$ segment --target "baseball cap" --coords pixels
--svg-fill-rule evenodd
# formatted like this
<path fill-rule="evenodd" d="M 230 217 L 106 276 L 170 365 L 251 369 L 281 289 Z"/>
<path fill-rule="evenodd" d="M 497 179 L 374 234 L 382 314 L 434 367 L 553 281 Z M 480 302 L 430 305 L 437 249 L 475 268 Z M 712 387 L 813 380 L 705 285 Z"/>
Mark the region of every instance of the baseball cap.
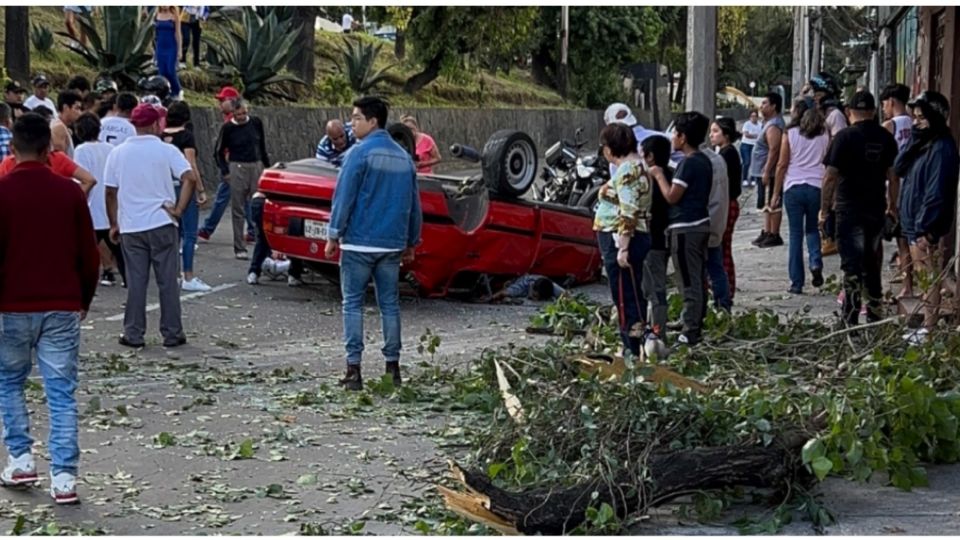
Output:
<path fill-rule="evenodd" d="M 34 87 L 39 86 L 48 85 L 50 84 L 47 78 L 42 74 L 38 74 L 32 79 L 32 84 Z"/>
<path fill-rule="evenodd" d="M 161 117 L 160 112 L 152 105 L 144 103 L 141 103 L 134 108 L 130 116 L 129 121 L 136 127 L 145 127 L 159 121 Z"/>
<path fill-rule="evenodd" d="M 621 123 L 631 127 L 637 124 L 637 121 L 630 108 L 625 103 L 614 103 L 607 108 L 604 114 L 604 121 L 606 125 L 613 123 Z"/>
<path fill-rule="evenodd" d="M 867 111 L 876 109 L 876 102 L 874 96 L 868 91 L 862 90 L 855 93 L 848 105 L 849 109 Z"/>
<path fill-rule="evenodd" d="M 5 92 L 16 92 L 25 93 L 26 91 L 17 80 L 10 80 L 5 86 Z"/>
<path fill-rule="evenodd" d="M 231 86 L 224 86 L 216 96 L 217 99 L 221 101 L 228 99 L 234 99 L 240 97 L 239 91 L 235 88 Z"/>

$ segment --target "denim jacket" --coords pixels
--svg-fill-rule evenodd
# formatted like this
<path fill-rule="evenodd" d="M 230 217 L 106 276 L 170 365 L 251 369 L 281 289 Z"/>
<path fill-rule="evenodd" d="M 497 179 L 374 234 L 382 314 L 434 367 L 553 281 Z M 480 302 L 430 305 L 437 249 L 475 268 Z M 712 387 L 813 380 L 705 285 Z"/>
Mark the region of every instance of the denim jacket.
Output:
<path fill-rule="evenodd" d="M 420 241 L 422 219 L 416 170 L 410 155 L 392 139 L 384 129 L 378 129 L 368 135 L 348 152 L 339 173 L 333 199 L 328 235 L 328 239 L 339 239 L 343 244 L 398 250 L 416 246 Z"/>

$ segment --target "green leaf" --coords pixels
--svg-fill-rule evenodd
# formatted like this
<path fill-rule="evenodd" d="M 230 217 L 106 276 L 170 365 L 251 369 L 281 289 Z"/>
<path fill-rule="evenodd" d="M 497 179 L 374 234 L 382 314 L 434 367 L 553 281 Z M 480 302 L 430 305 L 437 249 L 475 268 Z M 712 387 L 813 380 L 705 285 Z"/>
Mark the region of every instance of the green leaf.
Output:
<path fill-rule="evenodd" d="M 503 471 L 505 467 L 505 463 L 492 463 L 488 468 L 488 477 L 492 480 L 496 478 L 499 474 L 499 473 Z"/>
<path fill-rule="evenodd" d="M 156 445 L 162 448 L 167 447 L 173 446 L 177 443 L 175 436 L 168 432 L 161 432 L 154 437 L 154 441 Z"/>
<path fill-rule="evenodd" d="M 811 466 L 816 477 L 821 481 L 826 477 L 833 468 L 833 464 L 831 460 L 823 456 L 820 456 L 813 459 Z"/>
<path fill-rule="evenodd" d="M 822 441 L 819 439 L 809 439 L 802 449 L 802 462 L 805 464 L 809 464 L 819 457 L 823 457 L 825 454 L 825 448 Z"/>
<path fill-rule="evenodd" d="M 21 514 L 17 516 L 16 521 L 12 530 L 12 534 L 18 536 L 23 535 L 26 529 L 26 519 L 24 515 Z"/>
<path fill-rule="evenodd" d="M 309 474 L 304 474 L 299 477 L 296 482 L 298 486 L 306 486 L 313 485 L 317 484 L 318 480 L 316 474 L 308 473 Z"/>
<path fill-rule="evenodd" d="M 237 452 L 238 459 L 251 459 L 255 456 L 254 441 L 251 439 L 245 439 L 240 445 Z"/>
<path fill-rule="evenodd" d="M 852 446 L 847 452 L 845 457 L 847 462 L 849 466 L 853 467 L 860 463 L 863 456 L 863 444 L 859 441 L 855 441 Z"/>

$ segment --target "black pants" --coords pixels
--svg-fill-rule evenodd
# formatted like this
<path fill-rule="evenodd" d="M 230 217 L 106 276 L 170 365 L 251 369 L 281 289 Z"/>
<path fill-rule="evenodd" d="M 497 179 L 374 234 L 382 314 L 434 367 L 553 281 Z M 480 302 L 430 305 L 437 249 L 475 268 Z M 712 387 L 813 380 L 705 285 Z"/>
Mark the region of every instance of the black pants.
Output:
<path fill-rule="evenodd" d="M 124 283 L 126 283 L 126 271 L 121 246 L 110 241 L 109 236 L 109 229 L 95 230 L 97 243 L 101 241 L 105 242 L 106 245 L 113 256 L 116 262 L 118 270 Z"/>
<path fill-rule="evenodd" d="M 270 256 L 272 250 L 267 241 L 263 225 L 263 214 L 265 198 L 261 197 L 253 197 L 250 202 L 250 219 L 254 222 L 256 234 L 254 250 L 248 273 L 255 273 L 258 277 L 261 275 L 263 263 L 266 258 Z M 289 271 L 289 275 L 297 279 L 301 278 L 303 270 L 303 262 L 299 259 L 291 259 L 291 263 Z"/>
<path fill-rule="evenodd" d="M 620 319 L 619 329 L 624 348 L 637 357 L 642 343 L 641 336 L 631 336 L 631 332 L 638 323 L 640 332 L 644 331 L 647 311 L 647 303 L 641 286 L 643 279 L 643 264 L 649 250 L 651 241 L 649 235 L 644 233 L 636 233 L 629 243 L 628 258 L 632 268 L 622 269 L 617 262 L 618 249 L 615 244 L 612 233 L 598 232 L 598 242 L 607 276 L 613 302 L 617 306 Z"/>
<path fill-rule="evenodd" d="M 843 285 L 845 296 L 843 308 L 843 316 L 847 324 L 854 325 L 859 322 L 859 315 L 864 297 L 867 303 L 867 321 L 871 322 L 881 320 L 882 284 L 881 280 L 882 258 L 882 219 L 877 220 L 867 219 L 860 216 L 840 212 L 836 214 L 836 238 L 844 279 Z"/>
<path fill-rule="evenodd" d="M 187 52 L 192 42 L 193 48 L 193 62 L 195 67 L 200 65 L 201 24 L 198 19 L 192 22 L 184 22 L 181 24 L 182 44 L 182 49 L 181 62 L 186 63 Z"/>

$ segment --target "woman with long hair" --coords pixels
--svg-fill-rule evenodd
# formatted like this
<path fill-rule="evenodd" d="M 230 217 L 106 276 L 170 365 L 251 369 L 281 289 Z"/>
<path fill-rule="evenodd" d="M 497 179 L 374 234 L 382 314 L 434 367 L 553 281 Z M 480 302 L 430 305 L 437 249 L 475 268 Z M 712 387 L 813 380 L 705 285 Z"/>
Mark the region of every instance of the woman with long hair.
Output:
<path fill-rule="evenodd" d="M 806 241 L 813 287 L 820 287 L 823 283 L 819 225 L 822 183 L 825 170 L 823 162 L 831 138 L 825 126 L 825 120 L 812 98 L 800 98 L 794 102 L 791 114 L 791 121 L 781 139 L 780 157 L 776 171 L 773 206 L 777 205 L 782 198 L 789 222 L 789 275 L 791 283 L 789 293 L 801 295 L 805 279 L 805 271 L 803 261 L 803 242 Z"/>
<path fill-rule="evenodd" d="M 725 162 L 728 176 L 729 206 L 727 217 L 727 223 L 722 238 L 723 267 L 727 275 L 729 286 L 729 297 L 731 304 L 735 296 L 736 284 L 735 267 L 732 250 L 732 237 L 736 222 L 740 214 L 738 199 L 742 191 L 741 179 L 742 171 L 741 155 L 734 146 L 735 142 L 740 139 L 741 135 L 737 130 L 735 121 L 729 117 L 722 117 L 712 123 L 709 134 L 710 142 Z"/>
<path fill-rule="evenodd" d="M 181 287 L 184 291 L 205 292 L 211 290 L 210 286 L 195 276 L 193 263 L 199 225 L 199 205 L 205 204 L 207 199 L 202 180 L 197 183 L 195 198 L 192 198 L 181 216 L 179 231 L 181 243 L 183 279 Z M 196 158 L 196 144 L 194 136 L 189 126 L 190 118 L 190 107 L 183 101 L 172 104 L 167 112 L 167 124 L 161 135 L 163 141 L 180 149 L 193 169 L 199 175 L 199 169 Z M 179 183 L 175 182 L 177 197 L 181 196 Z"/>
<path fill-rule="evenodd" d="M 413 134 L 415 149 L 415 154 L 414 158 L 416 163 L 418 173 L 432 174 L 433 170 L 433 166 L 440 162 L 442 158 L 435 141 L 430 135 L 421 131 L 417 119 L 411 115 L 406 115 L 401 118 L 401 123 L 409 128 Z"/>
<path fill-rule="evenodd" d="M 181 21 L 179 8 L 175 6 L 158 6 L 155 16 L 155 56 L 159 74 L 169 81 L 171 88 L 171 95 L 173 99 L 182 99 L 180 82 L 177 74 L 179 57 L 182 46 Z"/>

